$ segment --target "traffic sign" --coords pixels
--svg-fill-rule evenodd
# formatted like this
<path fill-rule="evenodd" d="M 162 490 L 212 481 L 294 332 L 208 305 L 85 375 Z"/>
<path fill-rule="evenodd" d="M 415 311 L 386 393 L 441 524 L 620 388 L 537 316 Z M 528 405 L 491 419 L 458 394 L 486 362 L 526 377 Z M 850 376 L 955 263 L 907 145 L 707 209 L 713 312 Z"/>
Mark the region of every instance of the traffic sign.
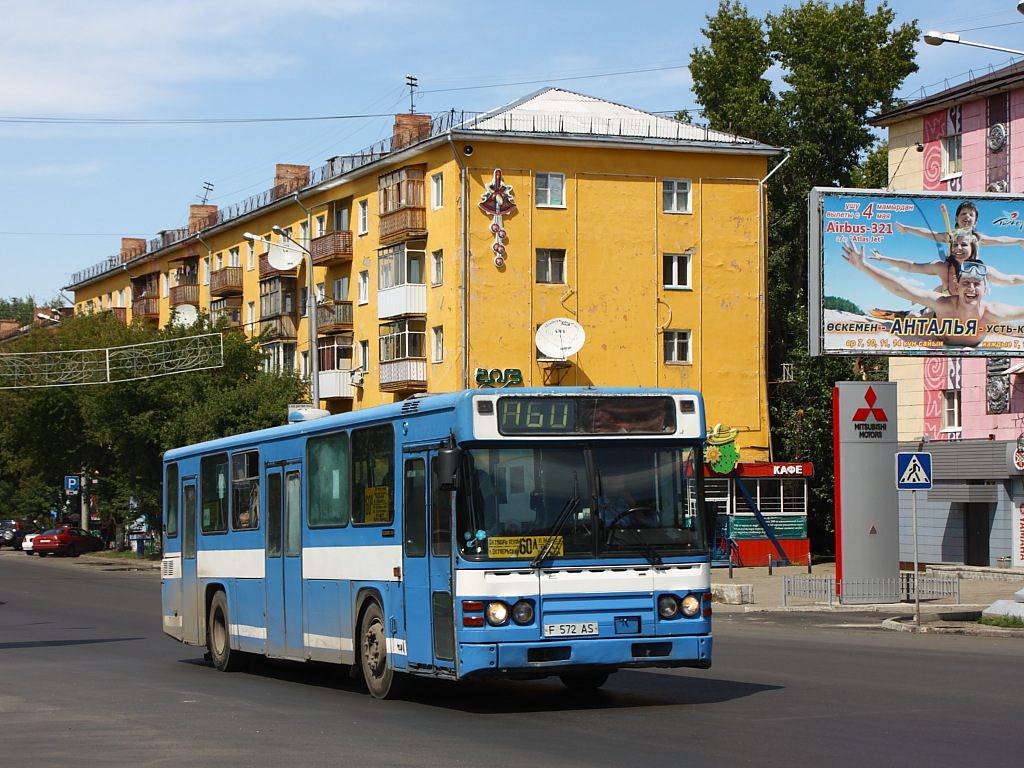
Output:
<path fill-rule="evenodd" d="M 932 486 L 932 455 L 928 453 L 899 452 L 895 454 L 896 460 L 896 472 L 895 476 L 897 490 L 929 490 Z"/>
<path fill-rule="evenodd" d="M 80 490 L 81 482 L 81 477 L 76 475 L 72 476 L 65 476 L 64 481 L 64 488 L 67 493 L 75 493 Z"/>

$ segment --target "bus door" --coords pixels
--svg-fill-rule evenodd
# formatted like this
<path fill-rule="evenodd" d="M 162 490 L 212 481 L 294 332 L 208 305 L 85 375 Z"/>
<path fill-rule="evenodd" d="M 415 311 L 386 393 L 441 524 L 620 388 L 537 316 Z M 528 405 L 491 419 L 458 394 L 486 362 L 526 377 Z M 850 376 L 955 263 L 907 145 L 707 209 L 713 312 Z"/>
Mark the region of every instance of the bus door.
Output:
<path fill-rule="evenodd" d="M 410 671 L 430 672 L 450 676 L 455 671 L 455 636 L 452 579 L 453 492 L 441 490 L 436 473 L 436 460 L 432 451 L 405 455 L 403 471 L 404 526 L 403 569 L 404 578 L 407 658 Z M 432 468 L 428 475 L 428 463 Z"/>
<path fill-rule="evenodd" d="M 267 655 L 300 659 L 304 658 L 303 611 L 303 589 L 301 567 L 301 478 L 300 470 L 278 467 L 266 467 L 264 482 L 266 502 L 266 609 Z"/>
<path fill-rule="evenodd" d="M 201 639 L 202 624 L 199 598 L 200 586 L 197 573 L 197 530 L 198 520 L 197 509 L 198 501 L 196 477 L 183 478 L 182 487 L 182 548 L 181 557 L 182 577 L 180 581 L 182 592 L 181 598 L 182 632 L 182 641 L 191 644 L 204 644 L 206 639 Z"/>

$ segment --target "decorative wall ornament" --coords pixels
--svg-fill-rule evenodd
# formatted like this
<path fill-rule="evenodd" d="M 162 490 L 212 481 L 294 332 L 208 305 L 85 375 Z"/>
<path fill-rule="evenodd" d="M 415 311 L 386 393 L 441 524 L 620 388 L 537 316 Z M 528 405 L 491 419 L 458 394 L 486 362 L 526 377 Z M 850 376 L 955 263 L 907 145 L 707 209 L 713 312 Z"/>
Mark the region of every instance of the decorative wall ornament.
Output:
<path fill-rule="evenodd" d="M 503 217 L 516 212 L 517 208 L 512 187 L 504 183 L 500 169 L 495 169 L 493 173 L 493 179 L 486 187 L 488 191 L 482 195 L 482 200 L 478 205 L 481 210 L 492 217 L 492 223 L 490 229 L 494 236 L 494 242 L 491 247 L 495 255 L 494 262 L 497 267 L 503 267 L 505 263 L 506 251 L 503 241 L 507 241 L 507 233 L 503 225 Z"/>

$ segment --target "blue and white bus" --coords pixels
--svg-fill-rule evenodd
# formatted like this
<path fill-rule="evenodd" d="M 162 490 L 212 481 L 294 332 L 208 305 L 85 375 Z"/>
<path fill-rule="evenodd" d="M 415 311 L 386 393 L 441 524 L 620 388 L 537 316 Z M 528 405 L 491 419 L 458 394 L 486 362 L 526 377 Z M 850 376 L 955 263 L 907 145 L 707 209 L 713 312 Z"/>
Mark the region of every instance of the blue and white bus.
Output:
<path fill-rule="evenodd" d="M 610 388 L 485 389 L 416 397 L 399 403 L 319 418 L 171 450 L 165 455 L 164 542 L 162 605 L 164 632 L 185 644 L 205 645 L 217 670 L 237 670 L 255 656 L 349 664 L 378 699 L 397 696 L 410 677 L 534 679 L 557 675 L 570 688 L 597 688 L 618 668 L 710 667 L 712 654 L 709 529 L 704 507 L 702 455 L 706 429 L 702 397 L 695 391 Z"/>

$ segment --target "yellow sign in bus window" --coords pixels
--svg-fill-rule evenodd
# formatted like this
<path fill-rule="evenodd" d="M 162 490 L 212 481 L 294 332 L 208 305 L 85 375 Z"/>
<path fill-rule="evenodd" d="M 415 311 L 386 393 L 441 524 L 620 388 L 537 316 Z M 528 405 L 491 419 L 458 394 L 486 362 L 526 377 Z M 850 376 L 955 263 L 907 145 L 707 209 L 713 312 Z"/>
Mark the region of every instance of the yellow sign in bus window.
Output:
<path fill-rule="evenodd" d="M 366 487 L 364 496 L 365 502 L 365 508 L 364 523 L 391 523 L 390 489 L 386 486 Z"/>
<path fill-rule="evenodd" d="M 516 537 L 492 537 L 487 540 L 488 550 L 488 556 L 494 558 L 535 557 L 552 537 L 546 536 Z M 559 556 L 564 554 L 563 547 L 563 537 L 557 536 L 553 540 L 547 553 L 550 556 Z"/>

